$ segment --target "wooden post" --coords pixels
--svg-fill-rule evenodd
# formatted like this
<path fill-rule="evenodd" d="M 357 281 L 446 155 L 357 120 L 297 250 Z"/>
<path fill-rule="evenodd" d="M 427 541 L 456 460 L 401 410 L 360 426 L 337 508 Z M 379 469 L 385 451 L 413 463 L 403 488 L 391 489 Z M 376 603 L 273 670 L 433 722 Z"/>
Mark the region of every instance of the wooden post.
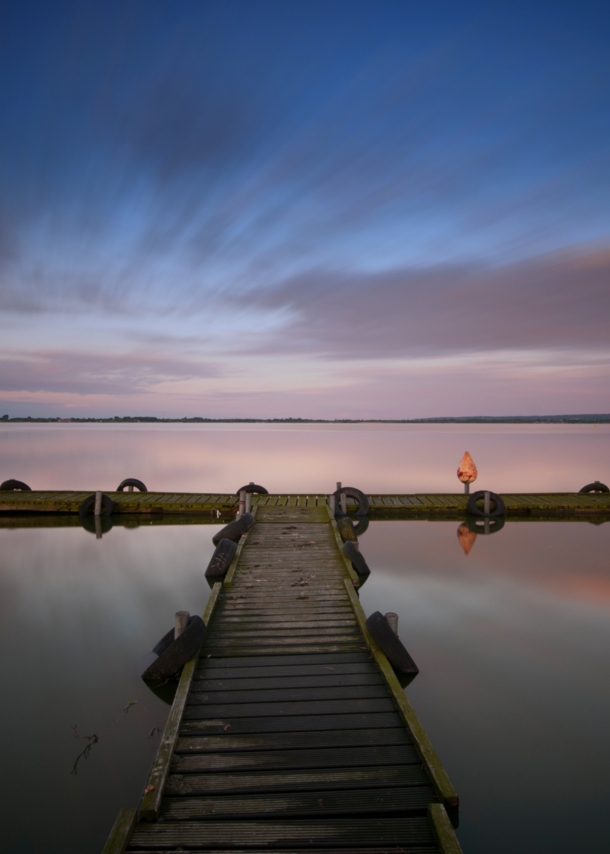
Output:
<path fill-rule="evenodd" d="M 177 639 L 185 630 L 188 624 L 190 613 L 187 611 L 178 611 L 175 615 L 174 639 Z"/>
<path fill-rule="evenodd" d="M 238 511 L 237 518 L 241 517 L 245 512 L 245 508 L 246 494 L 245 490 L 241 490 L 239 494 Z"/>
<path fill-rule="evenodd" d="M 336 510 L 335 503 L 335 494 L 330 494 L 328 500 L 328 506 L 331 513 L 334 518 Z"/>
<path fill-rule="evenodd" d="M 464 483 L 464 494 L 469 495 L 470 493 L 470 484 L 468 483 Z"/>
<path fill-rule="evenodd" d="M 398 635 L 398 615 L 393 612 L 389 612 L 385 614 L 385 619 L 389 626 L 396 635 Z"/>
<path fill-rule="evenodd" d="M 101 515 L 102 505 L 102 491 L 96 491 L 95 495 L 94 512 L 94 516 L 98 517 Z"/>
<path fill-rule="evenodd" d="M 95 529 L 96 539 L 102 539 L 102 528 L 101 515 L 94 515 L 94 523 Z"/>
<path fill-rule="evenodd" d="M 485 516 L 489 516 L 490 512 L 490 492 L 485 490 L 484 495 L 484 514 Z"/>
<path fill-rule="evenodd" d="M 129 485 L 127 488 L 128 493 L 129 492 L 133 492 L 134 491 L 134 487 L 133 485 Z"/>
<path fill-rule="evenodd" d="M 245 501 L 245 512 L 247 513 L 251 513 L 252 507 L 252 493 L 248 492 L 246 492 Z"/>
<path fill-rule="evenodd" d="M 340 501 L 341 509 L 342 513 L 346 515 L 347 513 L 347 496 L 343 492 L 340 497 Z"/>

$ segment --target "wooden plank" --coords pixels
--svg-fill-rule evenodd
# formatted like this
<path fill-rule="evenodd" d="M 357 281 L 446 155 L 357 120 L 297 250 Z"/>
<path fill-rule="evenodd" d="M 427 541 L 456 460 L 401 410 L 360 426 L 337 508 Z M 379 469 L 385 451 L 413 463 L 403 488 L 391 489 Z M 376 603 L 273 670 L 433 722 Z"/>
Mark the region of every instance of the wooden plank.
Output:
<path fill-rule="evenodd" d="M 394 672 L 384 654 L 377 647 L 366 627 L 366 619 L 360 603 L 354 591 L 347 582 L 345 585 L 364 637 L 382 672 L 394 697 L 395 702 L 437 790 L 439 797 L 446 806 L 456 808 L 459 803 L 458 796 L 432 746 L 421 724 L 406 697 Z"/>
<path fill-rule="evenodd" d="M 121 808 L 119 812 L 118 816 L 103 849 L 102 854 L 124 854 L 136 821 L 137 811 L 135 808 Z"/>
<path fill-rule="evenodd" d="M 236 552 L 227 572 L 222 585 L 226 588 L 230 588 L 232 584 L 242 552 L 246 545 L 250 534 L 256 526 L 256 522 L 253 527 L 240 537 Z M 252 515 L 256 515 L 256 508 L 252 508 Z"/>
<path fill-rule="evenodd" d="M 254 661 L 252 666 L 228 666 L 218 665 L 218 659 L 200 660 L 200 666 L 196 672 L 196 679 L 236 679 L 250 677 L 257 680 L 266 677 L 278 678 L 291 677 L 297 678 L 325 676 L 331 674 L 339 676 L 345 674 L 372 674 L 378 679 L 379 672 L 376 666 L 370 659 L 361 663 L 339 663 L 333 661 L 326 665 L 322 662 L 302 665 L 291 664 L 285 665 L 280 663 L 285 657 L 275 657 L 273 664 L 260 666 Z"/>
<path fill-rule="evenodd" d="M 165 785 L 168 777 L 171 759 L 178 737 L 182 718 L 185 710 L 192 679 L 198 660 L 197 655 L 184 665 L 174 700 L 168 718 L 161 741 L 140 806 L 140 818 L 149 821 L 156 821 Z M 223 586 L 218 581 L 213 588 L 202 617 L 204 624 L 208 624 Z"/>
<path fill-rule="evenodd" d="M 318 790 L 341 790 L 398 786 L 403 787 L 429 784 L 429 780 L 419 763 L 410 765 L 332 769 L 310 769 L 302 771 L 244 772 L 224 772 L 201 774 L 169 774 L 165 788 L 168 796 L 192 796 L 218 793 L 237 794 L 241 793 L 292 792 Z"/>
<path fill-rule="evenodd" d="M 258 751 L 223 753 L 197 753 L 191 752 L 185 755 L 175 754 L 172 759 L 171 772 L 181 774 L 226 771 L 243 771 L 324 769 L 416 764 L 421 765 L 419 755 L 412 745 L 394 746 L 383 748 L 379 747 L 304 749 L 277 750 L 269 752 Z"/>
<path fill-rule="evenodd" d="M 428 815 L 432 824 L 437 841 L 442 854 L 462 854 L 462 849 L 457 839 L 455 832 L 445 808 L 442 804 L 431 803 L 428 808 Z"/>
<path fill-rule="evenodd" d="M 255 662 L 248 658 L 232 657 L 213 659 L 203 659 L 201 663 L 205 665 L 206 669 L 212 670 L 221 667 L 237 668 L 242 667 L 250 669 L 253 667 L 282 666 L 280 667 L 310 665 L 320 665 L 325 666 L 347 664 L 372 664 L 372 655 L 368 652 L 340 653 L 328 655 L 324 653 L 320 654 L 307 654 L 282 656 L 280 661 L 277 656 L 268 655 L 262 656 Z"/>
<path fill-rule="evenodd" d="M 235 735 L 261 733 L 309 732 L 367 728 L 394 728 L 403 724 L 400 715 L 395 711 L 389 712 L 337 714 L 315 715 L 298 715 L 269 718 L 264 717 L 250 718 L 215 718 L 211 717 L 187 719 L 183 720 L 180 732 L 185 735 L 199 733 L 217 734 L 225 732 Z"/>
<path fill-rule="evenodd" d="M 404 815 L 409 813 L 425 811 L 435 795 L 431 786 L 415 787 L 367 789 L 351 791 L 317 791 L 277 796 L 260 794 L 244 796 L 210 796 L 203 798 L 168 798 L 164 803 L 162 813 L 163 819 L 175 821 L 209 820 L 214 818 L 235 819 L 256 816 L 263 818 L 320 817 L 346 815 L 365 815 L 369 813 L 382 814 L 386 812 Z"/>
<path fill-rule="evenodd" d="M 386 685 L 382 681 L 381 684 L 349 686 L 345 685 L 314 687 L 282 687 L 271 689 L 266 688 L 254 689 L 238 689 L 231 691 L 222 690 L 210 691 L 193 684 L 191 689 L 190 698 L 193 703 L 212 703 L 217 705 L 227 703 L 233 704 L 237 703 L 278 702 L 282 703 L 321 700 L 350 699 L 371 699 L 383 697 L 388 697 L 389 693 Z"/>
<path fill-rule="evenodd" d="M 290 702 L 261 702 L 244 705 L 237 703 L 216 704 L 206 703 L 204 715 L 211 717 L 233 719 L 244 717 L 248 718 L 263 717 L 268 718 L 302 715 L 309 716 L 367 713 L 390 712 L 395 708 L 391 697 L 385 698 L 325 700 Z M 201 708 L 192 697 L 188 699 L 184 714 L 186 718 L 191 719 L 202 714 Z"/>
<path fill-rule="evenodd" d="M 394 818 L 375 818 L 365 819 L 355 822 L 353 818 L 338 818 L 301 821 L 296 820 L 276 821 L 245 821 L 167 822 L 157 825 L 141 823 L 136 826 L 132 837 L 130 849 L 137 850 L 149 847 L 153 850 L 182 847 L 187 849 L 242 846 L 247 849 L 272 847 L 276 849 L 286 846 L 293 849 L 299 846 L 310 849 L 325 846 L 334 849 L 351 845 L 362 847 L 372 845 L 378 848 L 389 845 L 403 847 L 416 844 L 434 845 L 435 839 L 427 817 Z"/>
<path fill-rule="evenodd" d="M 335 675 L 327 672 L 323 675 L 307 676 L 297 676 L 237 678 L 211 679 L 198 679 L 196 673 L 192 685 L 192 691 L 205 691 L 211 693 L 255 689 L 259 690 L 278 689 L 291 689 L 295 688 L 310 689 L 334 686 L 360 686 L 385 685 L 379 674 L 366 673 Z"/>
<path fill-rule="evenodd" d="M 343 731 L 332 731 L 277 733 L 276 732 L 244 735 L 233 735 L 228 732 L 221 735 L 208 735 L 180 736 L 175 751 L 181 753 L 198 752 L 196 753 L 231 751 L 275 751 L 332 747 L 360 747 L 405 745 L 411 742 L 403 725 L 392 728 L 382 729 L 351 729 Z"/>

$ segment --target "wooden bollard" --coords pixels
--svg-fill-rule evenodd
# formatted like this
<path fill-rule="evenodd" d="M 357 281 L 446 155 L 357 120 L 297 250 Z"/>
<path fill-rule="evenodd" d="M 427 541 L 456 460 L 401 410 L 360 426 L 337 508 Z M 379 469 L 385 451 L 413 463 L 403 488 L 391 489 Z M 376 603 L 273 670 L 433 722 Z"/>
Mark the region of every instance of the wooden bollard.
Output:
<path fill-rule="evenodd" d="M 485 490 L 484 495 L 484 514 L 485 516 L 489 516 L 491 510 L 490 503 L 490 492 Z"/>
<path fill-rule="evenodd" d="M 335 496 L 336 495 L 332 494 L 328 496 L 328 505 L 332 516 L 335 516 L 336 508 L 335 500 Z"/>
<path fill-rule="evenodd" d="M 97 490 L 95 494 L 94 511 L 94 516 L 98 518 L 101 514 L 102 508 L 102 492 Z"/>
<path fill-rule="evenodd" d="M 246 494 L 245 490 L 240 490 L 239 497 L 237 518 L 241 517 L 246 512 L 245 510 L 246 498 Z"/>
<path fill-rule="evenodd" d="M 189 611 L 177 611 L 175 615 L 174 640 L 177 639 L 185 630 L 188 624 L 190 615 Z"/>
<path fill-rule="evenodd" d="M 389 612 L 385 614 L 385 618 L 389 626 L 396 635 L 398 635 L 398 615 L 393 612 Z"/>
<path fill-rule="evenodd" d="M 250 492 L 246 492 L 245 499 L 245 512 L 247 513 L 251 513 L 252 507 L 252 493 Z"/>

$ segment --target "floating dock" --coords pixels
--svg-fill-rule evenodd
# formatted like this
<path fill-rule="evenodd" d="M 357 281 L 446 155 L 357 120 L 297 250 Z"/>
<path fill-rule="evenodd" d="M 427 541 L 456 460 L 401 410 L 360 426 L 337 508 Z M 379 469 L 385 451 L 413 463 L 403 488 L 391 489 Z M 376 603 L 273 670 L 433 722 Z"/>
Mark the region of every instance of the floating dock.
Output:
<path fill-rule="evenodd" d="M 106 492 L 114 504 L 113 514 L 143 514 L 152 516 L 171 515 L 192 516 L 217 512 L 224 516 L 235 515 L 239 498 L 234 494 L 143 492 Z M 507 518 L 571 516 L 610 516 L 610 494 L 555 493 L 502 494 Z M 421 494 L 369 495 L 371 519 L 441 518 L 452 519 L 464 518 L 468 496 L 463 494 Z M 0 492 L 0 513 L 44 513 L 77 514 L 83 502 L 92 492 L 54 491 Z M 328 505 L 329 495 L 276 494 L 276 495 L 252 495 L 252 506 L 260 508 L 314 508 Z M 356 502 L 347 498 L 347 510 L 356 509 Z"/>
<path fill-rule="evenodd" d="M 122 809 L 103 854 L 191 852 L 321 852 L 335 854 L 458 854 L 461 850 L 453 829 L 458 803 L 457 795 L 388 662 L 368 632 L 356 589 L 359 580 L 341 550 L 341 538 L 324 501 L 295 498 L 286 501 L 275 497 L 260 499 L 254 527 L 243 537 L 225 579 L 215 584 L 203 617 L 209 631 L 198 656 L 185 665 L 158 752 L 139 809 Z"/>

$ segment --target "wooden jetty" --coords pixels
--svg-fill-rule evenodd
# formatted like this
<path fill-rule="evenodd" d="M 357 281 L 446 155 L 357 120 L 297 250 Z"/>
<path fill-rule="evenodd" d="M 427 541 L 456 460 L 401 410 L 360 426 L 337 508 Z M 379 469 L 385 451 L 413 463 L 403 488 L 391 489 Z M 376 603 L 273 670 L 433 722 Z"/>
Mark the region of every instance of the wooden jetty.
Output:
<path fill-rule="evenodd" d="M 239 498 L 234 494 L 144 492 L 107 492 L 114 504 L 114 514 L 179 515 L 183 517 L 217 511 L 223 515 L 235 514 Z M 554 493 L 522 493 L 518 494 L 501 494 L 506 510 L 506 518 L 548 518 L 564 516 L 610 516 L 610 494 Z M 369 495 L 371 519 L 392 518 L 464 518 L 468 495 L 447 494 L 431 494 Z M 81 504 L 93 491 L 32 491 L 28 492 L 0 492 L 0 513 L 22 513 L 27 512 L 77 514 Z M 314 508 L 327 505 L 329 495 L 276 494 L 278 495 L 253 495 L 253 508 Z M 348 497 L 347 509 L 356 507 L 354 500 Z"/>
<path fill-rule="evenodd" d="M 458 805 L 457 795 L 389 664 L 368 633 L 357 593 L 358 579 L 342 552 L 338 529 L 324 502 L 270 501 L 256 508 L 256 523 L 242 539 L 224 582 L 215 583 L 203 617 L 209 630 L 199 655 L 184 667 L 161 742 L 139 809 L 121 809 L 103 854 L 191 852 L 322 852 L 326 854 L 428 854 L 461 852 L 452 824 Z"/>

